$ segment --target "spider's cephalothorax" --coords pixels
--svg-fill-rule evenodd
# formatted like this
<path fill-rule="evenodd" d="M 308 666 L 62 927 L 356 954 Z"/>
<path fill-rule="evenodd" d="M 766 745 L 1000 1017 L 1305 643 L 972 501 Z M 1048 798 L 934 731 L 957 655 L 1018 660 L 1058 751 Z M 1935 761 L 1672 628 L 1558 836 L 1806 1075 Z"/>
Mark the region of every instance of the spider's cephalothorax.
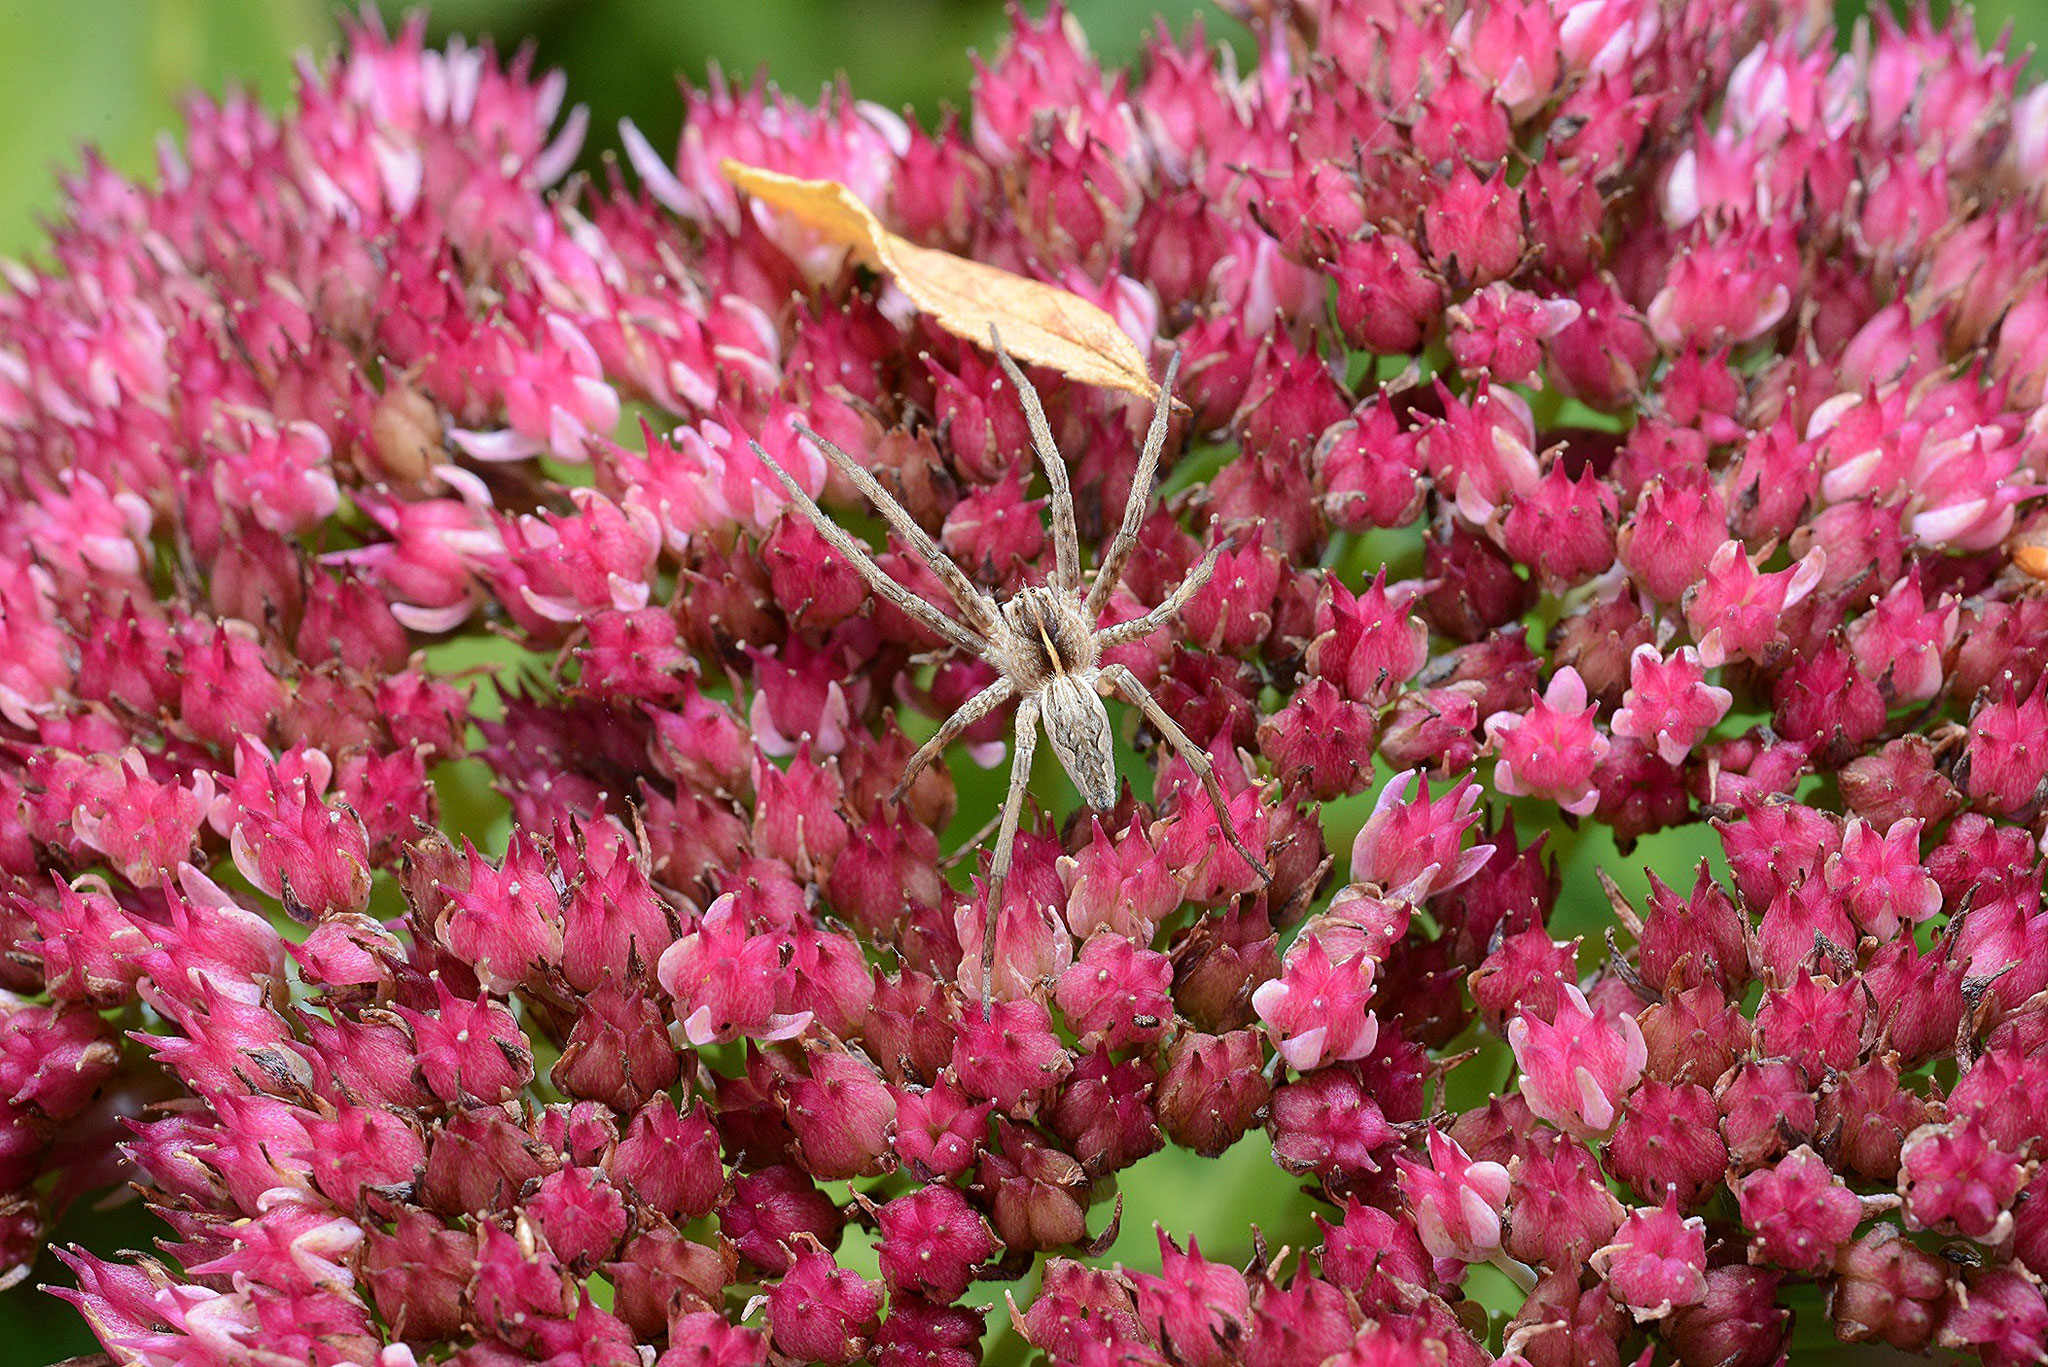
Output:
<path fill-rule="evenodd" d="M 1114 806 L 1117 791 L 1112 734 L 1100 693 L 1099 647 L 1082 598 L 1053 588 L 1029 587 L 1004 604 L 1000 613 L 1010 633 L 1010 656 L 1017 666 L 1014 681 L 1017 692 L 1039 697 L 1044 730 L 1058 758 L 1084 800 L 1098 812 Z"/>
<path fill-rule="evenodd" d="M 996 355 L 1022 401 L 1036 453 L 1047 475 L 1056 563 L 1050 583 L 1025 588 L 999 605 L 970 580 L 872 476 L 843 450 L 807 428 L 799 428 L 874 505 L 902 541 L 932 567 L 962 615 L 958 621 L 890 579 L 863 545 L 830 519 L 757 442 L 753 449 L 831 546 L 882 596 L 942 639 L 981 658 L 998 671 L 997 680 L 964 703 L 912 757 L 895 792 L 899 799 L 914 778 L 966 729 L 1012 698 L 1018 700 L 1011 779 L 987 882 L 981 987 L 984 1012 L 992 998 L 998 920 L 1040 724 L 1083 799 L 1099 811 L 1113 806 L 1117 791 L 1112 732 L 1101 698 L 1114 694 L 1136 707 L 1197 774 L 1227 841 L 1268 881 L 1268 868 L 1242 841 L 1215 778 L 1213 763 L 1124 665 L 1101 665 L 1103 649 L 1143 638 L 1172 620 L 1209 579 L 1228 540 L 1215 545 L 1162 604 L 1137 619 L 1101 628 L 1095 626 L 1134 548 L 1167 432 L 1168 403 L 1179 360 L 1170 363 L 1122 518 L 1092 578 L 1084 581 L 1068 473 L 1034 389 L 992 333 Z"/>

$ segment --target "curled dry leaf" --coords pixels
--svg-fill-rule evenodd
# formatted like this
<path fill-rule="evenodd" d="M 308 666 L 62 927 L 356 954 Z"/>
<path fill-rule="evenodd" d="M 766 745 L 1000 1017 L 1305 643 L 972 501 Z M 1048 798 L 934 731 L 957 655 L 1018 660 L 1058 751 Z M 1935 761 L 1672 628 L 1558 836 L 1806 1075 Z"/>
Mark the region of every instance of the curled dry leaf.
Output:
<path fill-rule="evenodd" d="M 1124 390 L 1156 401 L 1160 392 L 1138 347 L 1105 310 L 1069 291 L 941 250 L 921 246 L 887 231 L 854 193 L 837 181 L 801 179 L 727 159 L 720 165 L 735 186 L 793 216 L 827 238 L 850 246 L 864 263 L 889 274 L 904 294 L 948 332 L 981 346 L 988 347 L 992 328 L 998 329 L 1006 348 L 1020 360 L 1054 369 L 1081 383 Z"/>

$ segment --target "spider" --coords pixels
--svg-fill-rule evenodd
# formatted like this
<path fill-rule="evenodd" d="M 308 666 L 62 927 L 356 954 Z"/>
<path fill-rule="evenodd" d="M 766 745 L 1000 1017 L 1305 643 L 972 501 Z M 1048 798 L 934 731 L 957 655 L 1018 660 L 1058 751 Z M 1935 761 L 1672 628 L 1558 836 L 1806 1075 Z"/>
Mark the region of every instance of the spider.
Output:
<path fill-rule="evenodd" d="M 1229 842 L 1265 882 L 1272 878 L 1265 864 L 1247 848 L 1229 815 L 1210 760 L 1125 665 L 1100 662 L 1105 649 L 1144 638 L 1171 621 L 1210 578 L 1229 538 L 1212 547 L 1164 602 L 1139 618 L 1099 629 L 1096 624 L 1134 549 L 1167 431 L 1168 405 L 1180 358 L 1171 359 L 1120 524 L 1089 581 L 1081 569 L 1075 511 L 1065 463 L 1053 439 L 1039 396 L 992 330 L 992 347 L 1021 400 L 1034 448 L 1051 487 L 1050 510 L 1056 561 L 1051 584 L 1025 587 L 999 603 L 974 584 L 871 474 L 842 449 L 805 426 L 797 426 L 871 502 L 906 545 L 929 564 L 966 620 L 955 620 L 889 577 L 860 542 L 830 519 L 757 442 L 752 448 L 830 545 L 883 597 L 950 644 L 986 660 L 1000 677 L 962 704 L 912 756 L 891 798 L 899 801 L 917 775 L 966 729 L 1015 697 L 1017 701 L 1012 770 L 988 877 L 980 995 L 985 1016 L 990 1009 L 999 914 L 1040 726 L 1083 799 L 1097 812 L 1113 807 L 1118 792 L 1111 728 L 1102 697 L 1116 695 L 1136 707 L 1196 773 Z"/>

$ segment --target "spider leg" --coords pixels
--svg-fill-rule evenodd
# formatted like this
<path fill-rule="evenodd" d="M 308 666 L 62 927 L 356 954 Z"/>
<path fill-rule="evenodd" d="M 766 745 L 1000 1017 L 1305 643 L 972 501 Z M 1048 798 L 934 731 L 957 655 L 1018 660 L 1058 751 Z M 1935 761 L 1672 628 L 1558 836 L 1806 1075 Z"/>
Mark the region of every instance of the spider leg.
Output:
<path fill-rule="evenodd" d="M 1000 633 L 1002 623 L 992 602 L 876 479 L 847 452 L 800 422 L 793 426 L 798 433 L 818 445 L 835 466 L 860 490 L 907 546 L 929 565 L 976 630 L 992 638 Z"/>
<path fill-rule="evenodd" d="M 1053 438 L 1039 395 L 1004 347 L 997 328 L 991 324 L 989 340 L 1006 375 L 1019 394 L 1037 457 L 1050 485 L 1050 507 L 1058 586 L 1070 592 L 1080 587 L 1081 578 L 1075 509 L 1066 464 Z"/>
<path fill-rule="evenodd" d="M 1120 527 L 1104 552 L 1089 592 L 1087 608 L 1091 618 L 1097 617 L 1120 578 L 1131 553 L 1151 499 L 1153 481 L 1166 438 L 1171 394 L 1181 359 L 1177 350 L 1169 361 L 1153 417 L 1133 480 Z"/>
<path fill-rule="evenodd" d="M 984 1020 L 990 1017 L 998 931 L 1007 877 L 1036 745 L 1040 706 L 1035 695 L 1026 695 L 1017 707 L 1011 778 L 986 886 L 986 916 L 982 954 L 981 996 Z"/>
<path fill-rule="evenodd" d="M 1139 618 L 1100 629 L 1096 634 L 1098 647 L 1105 649 L 1146 637 L 1173 619 L 1181 610 L 1210 580 L 1220 555 L 1232 548 L 1234 538 L 1226 537 L 1211 548 L 1164 602 Z"/>
<path fill-rule="evenodd" d="M 936 733 L 913 754 L 890 797 L 891 803 L 900 801 L 918 775 L 949 745 L 964 731 L 1012 697 L 1015 691 L 1013 681 L 1004 675 L 968 699 L 947 718 Z"/>
<path fill-rule="evenodd" d="M 1126 666 L 1112 664 L 1101 668 L 1097 686 L 1140 708 L 1148 720 L 1197 774 L 1225 835 L 1234 849 L 1267 883 L 1272 880 L 1271 871 L 1243 842 L 1215 777 L 1213 760 L 1180 727 Z"/>
<path fill-rule="evenodd" d="M 777 476 L 792 500 L 816 527 L 822 536 L 862 576 L 875 591 L 917 621 L 953 645 L 983 657 L 992 647 L 980 634 L 949 617 L 889 577 L 873 559 L 868 549 L 831 519 L 757 442 L 750 444 L 761 461 Z"/>

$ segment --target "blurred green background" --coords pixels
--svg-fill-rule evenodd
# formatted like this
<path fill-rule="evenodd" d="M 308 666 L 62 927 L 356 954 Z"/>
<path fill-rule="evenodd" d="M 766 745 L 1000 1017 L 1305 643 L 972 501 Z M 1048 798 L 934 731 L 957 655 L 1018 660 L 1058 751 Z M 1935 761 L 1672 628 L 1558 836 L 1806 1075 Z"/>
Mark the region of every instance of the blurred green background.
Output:
<path fill-rule="evenodd" d="M 712 62 L 743 77 L 763 68 L 787 89 L 807 95 L 842 70 L 858 94 L 890 106 L 910 106 L 928 122 L 945 104 L 964 105 L 974 50 L 992 54 L 1006 27 L 1001 0 L 620 0 L 443 0 L 429 8 L 433 34 L 494 38 L 501 50 L 534 43 L 540 64 L 569 72 L 571 99 L 592 107 L 591 151 L 616 147 L 616 120 L 630 115 L 662 150 L 672 147 L 679 124 L 678 74 L 699 80 Z M 0 0 L 0 254 L 35 256 L 40 220 L 57 201 L 57 177 L 77 166 L 79 145 L 93 142 L 124 171 L 147 172 L 158 136 L 177 129 L 182 92 L 241 84 L 275 103 L 288 88 L 294 52 L 329 47 L 349 10 L 321 0 Z M 1211 1255 L 1239 1260 L 1249 1225 L 1300 1229 L 1303 1198 L 1252 1141 L 1215 1165 L 1184 1154 L 1162 1154 L 1126 1174 L 1124 1232 L 1111 1255 L 1134 1265 L 1157 1266 L 1149 1230 L 1154 1219 L 1200 1236 Z M 68 1308 L 24 1285 L 0 1294 L 0 1367 L 38 1367 L 95 1347 Z M 1160 11 L 1177 31 L 1202 11 L 1215 35 L 1242 37 L 1239 27 L 1201 0 L 1069 0 L 1097 51 L 1113 62 L 1129 58 Z M 1632 893 L 1643 887 L 1638 869 L 1649 862 L 1676 883 L 1709 843 L 1695 830 L 1653 839 L 1624 861 L 1597 835 L 1560 846 L 1572 886 L 1609 861 Z M 61 1236 L 79 1237 L 89 1223 L 95 1246 L 145 1247 L 153 1231 L 130 1204 L 124 1211 L 75 1212 Z M 1980 30 L 1991 35 L 2011 23 L 2019 45 L 2048 37 L 2048 0 L 1987 0 L 1976 7 Z M 386 2 L 375 7 L 395 24 L 414 6 Z M 1853 20 L 1872 0 L 1839 0 L 1838 13 Z M 35 1280 L 56 1279 L 62 1270 L 47 1261 Z M 997 1360 L 1015 1360 L 1013 1339 Z"/>

